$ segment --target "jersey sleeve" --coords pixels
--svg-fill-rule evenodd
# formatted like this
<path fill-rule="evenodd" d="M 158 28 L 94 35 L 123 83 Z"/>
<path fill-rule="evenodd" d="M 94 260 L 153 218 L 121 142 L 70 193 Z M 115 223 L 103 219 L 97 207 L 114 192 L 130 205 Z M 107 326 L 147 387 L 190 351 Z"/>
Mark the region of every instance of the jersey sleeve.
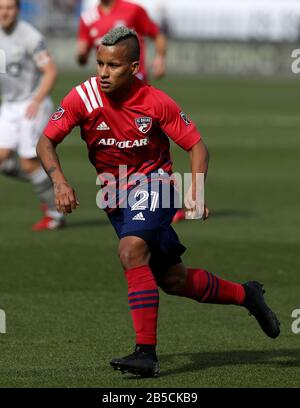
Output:
<path fill-rule="evenodd" d="M 151 19 L 147 13 L 142 7 L 138 6 L 136 6 L 135 23 L 135 28 L 139 34 L 152 38 L 156 37 L 160 30 L 157 24 L 152 20 Z"/>
<path fill-rule="evenodd" d="M 44 38 L 42 34 L 33 28 L 31 31 L 30 29 L 30 33 L 28 36 L 28 43 L 27 50 L 29 54 L 32 58 L 37 66 L 40 67 L 50 62 L 51 58 Z"/>
<path fill-rule="evenodd" d="M 72 89 L 70 93 L 61 101 L 61 104 L 51 117 L 44 131 L 44 135 L 56 143 L 60 143 L 72 130 L 76 126 L 80 125 L 80 124 L 83 119 L 83 109 L 80 98 L 76 90 Z"/>
<path fill-rule="evenodd" d="M 201 136 L 195 125 L 186 114 L 180 108 L 174 100 L 162 92 L 157 90 L 155 96 L 158 103 L 156 103 L 158 117 L 157 118 L 160 127 L 164 133 L 178 145 L 188 152 L 195 144 L 201 140 Z"/>

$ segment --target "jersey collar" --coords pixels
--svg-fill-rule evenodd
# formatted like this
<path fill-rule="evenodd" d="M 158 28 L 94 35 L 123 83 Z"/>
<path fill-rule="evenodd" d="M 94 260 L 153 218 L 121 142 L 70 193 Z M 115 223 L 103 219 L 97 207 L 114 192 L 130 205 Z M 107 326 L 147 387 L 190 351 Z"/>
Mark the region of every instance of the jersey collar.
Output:
<path fill-rule="evenodd" d="M 100 4 L 98 6 L 98 10 L 101 16 L 108 16 L 112 14 L 118 6 L 118 4 L 122 1 L 120 0 L 115 0 L 115 3 L 114 4 L 108 13 L 104 13 L 101 6 L 101 1 Z"/>
<path fill-rule="evenodd" d="M 109 98 L 109 96 L 102 92 L 101 91 L 101 95 L 105 98 L 103 99 L 110 105 L 119 105 L 119 104 L 123 105 L 127 103 L 127 101 L 131 100 L 138 91 L 143 84 L 139 79 L 135 77 L 134 80 L 133 84 L 131 88 L 127 94 L 121 98 L 113 100 Z M 98 83 L 99 89 L 100 87 L 100 81 L 98 77 L 97 78 Z"/>

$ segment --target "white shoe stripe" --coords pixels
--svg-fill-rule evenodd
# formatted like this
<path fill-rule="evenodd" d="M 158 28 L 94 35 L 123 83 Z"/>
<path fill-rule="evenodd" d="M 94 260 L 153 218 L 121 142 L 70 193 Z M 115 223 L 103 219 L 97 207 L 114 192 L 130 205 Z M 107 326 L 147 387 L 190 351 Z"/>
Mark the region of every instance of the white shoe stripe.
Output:
<path fill-rule="evenodd" d="M 89 114 L 90 113 L 94 110 L 93 109 L 89 101 L 87 96 L 80 85 L 76 87 L 76 89 L 77 91 L 84 103 Z"/>
<path fill-rule="evenodd" d="M 92 77 L 91 80 L 92 86 L 98 101 L 99 104 L 102 108 L 103 106 L 103 104 L 102 99 L 100 95 L 97 83 L 97 79 L 96 77 Z"/>
<path fill-rule="evenodd" d="M 84 82 L 84 84 L 86 87 L 88 94 L 90 100 L 92 104 L 92 107 L 95 109 L 99 108 L 99 106 L 97 102 L 93 91 L 91 87 L 91 85 L 89 81 Z"/>

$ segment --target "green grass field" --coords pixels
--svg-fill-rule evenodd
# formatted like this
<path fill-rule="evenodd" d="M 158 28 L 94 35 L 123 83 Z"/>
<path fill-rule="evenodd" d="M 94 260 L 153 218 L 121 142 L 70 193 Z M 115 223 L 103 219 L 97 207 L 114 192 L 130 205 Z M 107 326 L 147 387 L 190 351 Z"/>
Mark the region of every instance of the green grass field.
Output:
<path fill-rule="evenodd" d="M 225 278 L 241 282 L 252 279 L 263 281 L 267 290 L 267 299 L 280 318 L 282 331 L 279 339 L 271 340 L 262 333 L 253 317 L 249 317 L 244 309 L 238 307 L 198 304 L 190 300 L 161 294 L 159 324 L 159 353 L 161 364 L 161 377 L 154 379 L 139 379 L 113 371 L 109 365 L 110 358 L 131 352 L 134 342 L 134 336 L 127 304 L 127 288 L 116 253 L 118 243 L 112 228 L 95 203 L 97 189 L 94 171 L 87 159 L 85 145 L 75 131 L 59 149 L 64 170 L 80 197 L 80 209 L 68 217 L 68 228 L 59 232 L 31 233 L 31 226 L 40 216 L 36 197 L 31 193 L 31 186 L 1 177 L 0 214 L 0 257 L 1 261 L 0 308 L 6 311 L 7 333 L 0 336 L 0 387 L 297 387 L 300 383 L 300 335 L 291 333 L 292 311 L 300 307 L 299 240 L 300 213 L 299 170 L 300 128 L 299 105 L 300 83 L 295 80 L 190 78 L 169 78 L 156 84 L 171 94 L 197 123 L 211 154 L 210 168 L 206 191 L 206 200 L 212 216 L 206 223 L 199 221 L 186 221 L 175 227 L 188 249 L 184 257 L 186 265 L 203 267 Z M 61 75 L 54 97 L 56 104 L 69 88 L 85 79 L 76 74 Z M 176 171 L 188 170 L 187 153 L 174 146 L 173 153 Z"/>

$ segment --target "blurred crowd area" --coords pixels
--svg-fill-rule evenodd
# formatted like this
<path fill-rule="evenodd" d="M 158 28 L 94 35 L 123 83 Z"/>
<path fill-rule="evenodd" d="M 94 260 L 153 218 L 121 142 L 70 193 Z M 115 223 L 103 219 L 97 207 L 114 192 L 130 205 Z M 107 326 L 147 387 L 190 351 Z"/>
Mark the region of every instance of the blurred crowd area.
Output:
<path fill-rule="evenodd" d="M 300 0 L 190 0 L 186 2 L 182 0 L 130 0 L 142 5 L 170 38 L 196 40 L 262 41 L 271 42 L 295 42 L 300 41 Z M 22 0 L 22 15 L 24 19 L 32 23 L 48 36 L 59 36 L 72 37 L 76 33 L 78 26 L 78 20 L 81 12 L 100 2 L 97 0 Z"/>
<path fill-rule="evenodd" d="M 41 30 L 45 34 L 50 36 L 73 35 L 77 31 L 78 21 L 81 11 L 83 3 L 81 0 L 21 0 L 21 14 L 22 18 L 31 23 Z"/>
<path fill-rule="evenodd" d="M 300 0 L 134 0 L 129 0 L 143 6 L 151 17 L 168 37 L 168 73 L 180 74 L 241 75 L 279 76 L 284 75 L 293 76 L 291 68 L 293 50 L 300 48 Z M 61 69 L 77 70 L 74 60 L 79 19 L 81 13 L 98 4 L 100 0 L 21 0 L 23 18 L 38 28 L 45 36 L 53 56 Z M 148 62 L 153 59 L 153 45 L 150 41 L 147 48 Z M 88 70 L 94 69 L 94 59 L 84 68 Z"/>

